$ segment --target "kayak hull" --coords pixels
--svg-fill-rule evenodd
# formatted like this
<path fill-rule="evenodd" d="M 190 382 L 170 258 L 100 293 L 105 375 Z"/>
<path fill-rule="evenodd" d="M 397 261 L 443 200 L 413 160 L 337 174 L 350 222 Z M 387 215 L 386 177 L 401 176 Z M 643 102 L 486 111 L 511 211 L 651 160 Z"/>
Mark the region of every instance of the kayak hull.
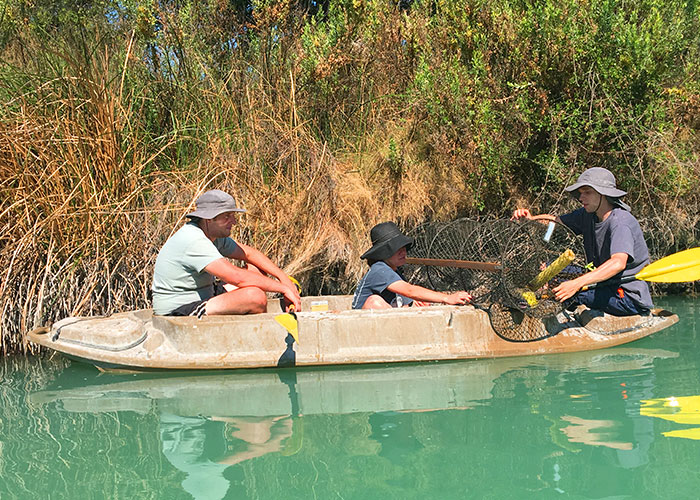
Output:
<path fill-rule="evenodd" d="M 120 313 L 108 317 L 66 318 L 47 328 L 35 330 L 29 334 L 29 341 L 106 370 L 201 370 L 382 363 L 488 358 L 585 351 L 624 344 L 655 333 L 677 322 L 679 317 L 667 311 L 657 309 L 649 316 L 614 317 L 583 309 L 571 315 L 561 314 L 547 324 L 553 336 L 530 342 L 512 342 L 499 337 L 493 330 L 488 314 L 471 306 L 439 306 L 371 311 L 349 310 L 350 296 L 304 297 L 303 312 L 297 312 L 299 343 L 274 318 L 281 313 L 278 303 L 270 304 L 269 313 L 243 316 L 178 317 L 154 316 L 149 309 Z M 311 303 L 328 305 L 328 311 L 309 311 Z"/>

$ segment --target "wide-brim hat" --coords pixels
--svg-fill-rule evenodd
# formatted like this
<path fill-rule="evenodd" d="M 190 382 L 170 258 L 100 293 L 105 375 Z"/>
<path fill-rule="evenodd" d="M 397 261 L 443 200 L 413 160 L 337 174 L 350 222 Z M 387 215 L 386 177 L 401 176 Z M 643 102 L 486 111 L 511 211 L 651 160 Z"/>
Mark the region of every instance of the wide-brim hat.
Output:
<path fill-rule="evenodd" d="M 616 187 L 616 181 L 614 175 L 607 169 L 599 167 L 594 167 L 588 169 L 581 174 L 575 183 L 565 188 L 568 193 L 574 193 L 580 188 L 584 186 L 588 186 L 596 190 L 599 194 L 614 198 L 625 196 L 628 193 Z"/>
<path fill-rule="evenodd" d="M 578 199 L 577 190 L 584 186 L 590 187 L 600 194 L 606 196 L 611 204 L 629 211 L 630 207 L 620 199 L 628 193 L 617 188 L 616 184 L 616 180 L 612 172 L 602 167 L 594 167 L 588 169 L 581 174 L 575 183 L 564 188 L 573 198 Z"/>
<path fill-rule="evenodd" d="M 407 247 L 407 250 L 413 246 L 414 242 L 413 238 L 405 236 L 394 222 L 383 222 L 373 227 L 370 232 L 370 236 L 372 243 L 372 247 L 361 255 L 361 259 L 370 259 L 376 261 L 384 260 L 392 256 L 402 247 Z"/>
<path fill-rule="evenodd" d="M 197 209 L 185 216 L 190 217 L 196 217 L 204 219 L 212 219 L 221 213 L 230 212 L 241 212 L 245 214 L 246 210 L 237 207 L 236 203 L 233 197 L 227 193 L 217 189 L 207 191 L 197 198 L 195 202 Z"/>

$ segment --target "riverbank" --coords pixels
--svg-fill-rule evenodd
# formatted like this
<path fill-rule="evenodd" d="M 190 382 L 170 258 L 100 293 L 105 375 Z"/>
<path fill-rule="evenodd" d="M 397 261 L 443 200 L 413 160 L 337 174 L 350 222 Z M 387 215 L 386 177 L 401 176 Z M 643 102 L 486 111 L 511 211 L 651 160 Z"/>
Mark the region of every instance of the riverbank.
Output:
<path fill-rule="evenodd" d="M 368 247 L 368 229 L 381 220 L 399 220 L 405 227 L 463 216 L 504 216 L 518 205 L 555 212 L 572 207 L 562 191 L 586 166 L 605 166 L 614 171 L 644 226 L 654 257 L 699 244 L 700 236 L 699 186 L 700 30 L 696 6 L 658 0 L 630 5 L 584 5 L 573 1 L 525 6 L 517 2 L 434 2 L 271 3 L 238 9 L 224 2 L 167 4 L 93 2 L 76 9 L 54 8 L 52 2 L 7 1 L 0 31 L 0 265 L 3 270 L 0 292 L 0 352 L 22 351 L 24 332 L 67 315 L 92 315 L 148 307 L 152 266 L 159 247 L 182 221 L 197 194 L 210 187 L 230 191 L 247 211 L 232 235 L 263 250 L 303 282 L 307 294 L 348 293 L 364 269 L 358 256 Z"/>

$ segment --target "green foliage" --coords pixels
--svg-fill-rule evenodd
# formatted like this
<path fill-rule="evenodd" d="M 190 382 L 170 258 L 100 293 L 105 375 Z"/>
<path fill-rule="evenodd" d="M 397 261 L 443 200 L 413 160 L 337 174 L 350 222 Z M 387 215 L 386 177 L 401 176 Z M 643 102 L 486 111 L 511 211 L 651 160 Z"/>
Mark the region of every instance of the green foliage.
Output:
<path fill-rule="evenodd" d="M 170 2 L 151 0 L 68 2 L 5 0 L 2 5 L 2 40 L 6 62 L 21 41 L 33 40 L 58 48 L 82 43 L 91 52 L 104 43 L 117 58 L 126 58 L 127 39 L 134 36 L 125 83 L 135 85 L 145 100 L 143 127 L 153 139 L 171 134 L 180 126 L 193 131 L 191 120 L 197 115 L 198 140 L 205 142 L 212 131 L 202 123 L 243 126 L 240 102 L 225 110 L 229 115 L 212 117 L 223 110 L 198 95 L 225 85 L 233 92 L 230 99 L 241 101 L 240 89 L 250 84 L 264 89 L 273 97 L 270 105 L 284 116 L 287 97 L 279 92 L 293 80 L 296 88 L 295 105 L 299 120 L 308 123 L 320 139 L 341 148 L 381 130 L 387 119 L 428 120 L 413 137 L 415 148 L 427 152 L 420 168 L 450 168 L 481 186 L 474 196 L 474 208 L 500 212 L 509 198 L 546 182 L 555 192 L 577 171 L 590 163 L 614 168 L 623 182 L 636 171 L 637 162 L 650 169 L 675 154 L 647 154 L 641 145 L 657 132 L 672 134 L 688 125 L 685 132 L 694 136 L 698 125 L 673 114 L 674 96 L 665 90 L 672 87 L 696 100 L 699 19 L 695 3 L 675 0 L 526 2 L 515 0 L 419 0 L 398 5 L 366 0 L 328 2 L 311 13 L 308 3 L 287 1 Z M 179 148 L 160 168 L 170 169 L 172 160 L 185 165 L 198 155 L 196 145 Z M 36 64 L 31 58 L 3 70 L 7 72 Z M 41 63 L 44 68 L 56 63 L 49 56 Z"/>

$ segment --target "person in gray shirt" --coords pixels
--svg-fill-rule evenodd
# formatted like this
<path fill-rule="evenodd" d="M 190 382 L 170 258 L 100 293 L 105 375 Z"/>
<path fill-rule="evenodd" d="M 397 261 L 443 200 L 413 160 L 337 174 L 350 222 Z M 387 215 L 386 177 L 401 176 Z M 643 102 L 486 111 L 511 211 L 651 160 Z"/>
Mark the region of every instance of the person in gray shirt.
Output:
<path fill-rule="evenodd" d="M 186 215 L 191 219 L 167 240 L 157 256 L 152 284 L 154 315 L 192 316 L 258 313 L 267 312 L 267 292 L 277 292 L 283 294 L 287 307 L 299 311 L 301 306 L 299 292 L 288 276 L 265 255 L 253 247 L 236 242 L 230 238 L 231 227 L 236 223 L 236 214 L 246 210 L 238 208 L 233 197 L 217 189 L 204 192 L 196 201 L 196 210 Z M 245 268 L 235 266 L 228 259 L 239 260 L 246 264 Z"/>
<path fill-rule="evenodd" d="M 636 274 L 650 262 L 648 249 L 638 221 L 630 212 L 630 207 L 620 199 L 628 193 L 617 188 L 614 175 L 606 168 L 594 167 L 583 172 L 574 184 L 564 189 L 582 204 L 582 208 L 552 219 L 569 227 L 574 233 L 583 235 L 587 261 L 593 264 L 595 269 L 576 278 L 562 283 L 553 290 L 557 299 L 572 305 L 580 304 L 618 316 L 648 314 L 653 305 L 648 286 L 645 282 L 636 280 L 623 284 L 615 283 L 616 279 Z M 516 209 L 512 218 L 533 218 L 528 209 Z M 581 291 L 587 285 L 606 282 L 601 286 Z"/>
<path fill-rule="evenodd" d="M 407 252 L 414 244 L 413 238 L 405 236 L 394 222 L 389 221 L 378 224 L 371 229 L 370 236 L 373 246 L 362 255 L 360 259 L 366 259 L 371 269 L 363 276 L 356 288 L 352 304 L 352 309 L 386 309 L 394 307 L 411 306 L 426 306 L 433 303 L 453 305 L 462 305 L 470 302 L 472 296 L 465 291 L 460 291 L 448 294 L 408 283 L 400 273 L 399 268 L 406 263 Z"/>

